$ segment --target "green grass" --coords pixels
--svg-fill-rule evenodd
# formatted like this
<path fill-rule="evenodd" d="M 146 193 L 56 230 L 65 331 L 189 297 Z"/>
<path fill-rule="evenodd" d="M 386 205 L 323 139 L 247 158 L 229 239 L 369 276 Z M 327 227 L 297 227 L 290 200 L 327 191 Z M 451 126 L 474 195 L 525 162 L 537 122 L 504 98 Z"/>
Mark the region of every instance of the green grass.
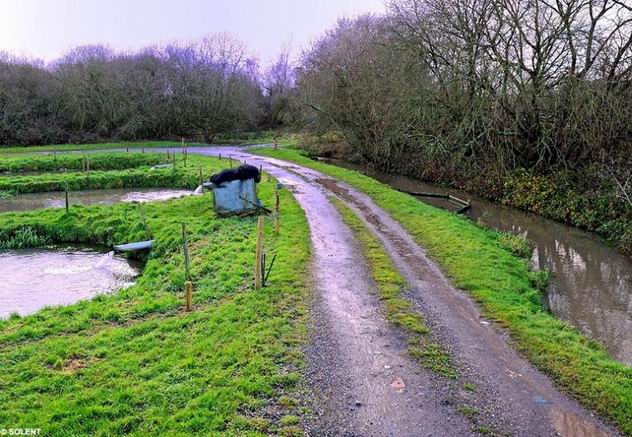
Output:
<path fill-rule="evenodd" d="M 124 170 L 79 172 L 81 173 L 48 173 L 37 175 L 0 177 L 0 191 L 14 195 L 31 193 L 61 191 L 67 190 L 72 191 L 98 189 L 129 188 L 152 188 L 161 187 L 184 188 L 194 188 L 198 186 L 200 181 L 199 174 L 194 171 L 181 168 L 171 169 L 172 168 L 150 170 L 146 168 Z"/>
<path fill-rule="evenodd" d="M 309 230 L 302 211 L 289 192 L 283 192 L 282 235 L 274 238 L 269 222 L 266 226 L 266 252 L 279 254 L 267 287 L 257 292 L 252 287 L 256 218 L 217 218 L 213 211 L 210 195 L 143 205 L 147 221 L 156 243 L 136 284 L 128 289 L 69 306 L 44 309 L 33 315 L 0 320 L 0 428 L 41 427 L 43 435 L 231 435 L 294 434 L 300 411 L 294 403 L 278 400 L 290 398 L 300 378 L 301 353 L 298 347 L 305 336 L 304 312 L 305 274 L 309 256 Z M 70 213 L 52 209 L 26 213 L 0 214 L 0 242 L 26 232 L 32 244 L 72 242 L 109 245 L 137 240 L 145 236 L 138 205 L 118 204 L 108 206 L 72 207 Z M 187 222 L 192 259 L 191 270 L 195 288 L 193 313 L 183 312 L 184 270 L 180 244 L 180 222 Z M 265 205 L 272 203 L 274 181 L 260 183 L 260 195 Z M 221 168 L 219 160 L 197 157 L 193 161 L 208 172 Z"/>
<path fill-rule="evenodd" d="M 268 149 L 257 149 L 252 152 L 294 162 L 315 169 L 344 181 L 371 196 L 379 206 L 388 211 L 430 254 L 456 286 L 470 293 L 483 310 L 484 315 L 506 329 L 511 335 L 516 347 L 535 365 L 552 376 L 557 383 L 581 402 L 615 423 L 624 434 L 632 435 L 632 368 L 612 360 L 601 346 L 582 335 L 575 329 L 548 313 L 540 304 L 540 292 L 534 287 L 527 263 L 512 252 L 512 245 L 502 240 L 498 232 L 480 227 L 466 219 L 419 202 L 414 197 L 397 191 L 373 179 L 356 172 L 313 161 L 296 150 L 286 149 L 275 151 Z"/>
<path fill-rule="evenodd" d="M 27 156 L 21 155 L 8 155 L 0 156 L 0 172 L 18 173 L 25 172 L 47 172 L 77 170 L 84 170 L 86 160 L 90 170 L 121 170 L 167 163 L 167 154 L 111 153 L 91 153 L 87 156 L 79 154 L 60 154 L 55 156 L 47 155 L 42 156 L 32 155 Z"/>
<path fill-rule="evenodd" d="M 396 268 L 384 247 L 350 208 L 336 198 L 331 199 L 340 213 L 345 223 L 349 226 L 360 245 L 362 252 L 368 263 L 372 277 L 376 284 L 380 297 L 385 304 L 388 320 L 405 331 L 408 337 L 409 353 L 424 367 L 449 378 L 456 378 L 457 372 L 452 364 L 448 355 L 439 344 L 433 342 L 429 335 L 431 330 L 424 322 L 422 315 L 414 311 L 412 303 L 402 296 L 407 283 Z"/>

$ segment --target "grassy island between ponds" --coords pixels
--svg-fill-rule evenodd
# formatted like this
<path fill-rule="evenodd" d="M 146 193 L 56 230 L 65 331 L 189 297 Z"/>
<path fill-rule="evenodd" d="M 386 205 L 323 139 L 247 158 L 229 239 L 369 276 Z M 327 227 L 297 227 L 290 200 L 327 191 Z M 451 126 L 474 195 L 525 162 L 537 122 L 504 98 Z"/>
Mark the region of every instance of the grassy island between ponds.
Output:
<path fill-rule="evenodd" d="M 72 171 L 81 171 L 87 168 L 94 171 L 111 170 L 121 170 L 169 163 L 173 161 L 166 154 L 152 153 L 143 154 L 135 153 L 95 153 L 85 154 L 71 153 L 55 155 L 3 155 L 0 148 L 0 173 L 47 172 Z"/>
<path fill-rule="evenodd" d="M 143 207 L 149 230 L 156 242 L 146 261 L 144 272 L 131 288 L 65 307 L 46 308 L 33 315 L 0 320 L 0 428 L 41 428 L 43 435 L 91 435 L 152 434 L 160 435 L 297 434 L 296 420 L 300 412 L 293 397 L 302 360 L 299 346 L 305 337 L 304 308 L 306 270 L 309 257 L 309 232 L 304 214 L 289 192 L 281 191 L 281 235 L 274 238 L 269 222 L 266 227 L 265 252 L 278 255 L 267 286 L 258 292 L 252 288 L 256 229 L 256 217 L 219 219 L 213 212 L 210 194 L 158 203 L 146 203 Z M 72 206 L 69 214 L 59 209 L 0 214 L 0 246 L 17 237 L 25 247 L 59 243 L 118 244 L 147 238 L 147 231 L 140 220 L 138 204 L 117 204 L 105 206 Z M 181 222 L 187 223 L 194 288 L 194 312 L 186 313 L 183 307 L 184 264 L 181 246 Z M 190 166 L 180 176 L 195 177 L 200 166 L 207 173 L 219 170 L 223 164 L 214 158 L 189 157 Z M 263 182 L 258 187 L 264 204 L 273 204 L 275 182 Z"/>
<path fill-rule="evenodd" d="M 341 180 L 372 197 L 375 202 L 403 225 L 419 244 L 425 248 L 456 286 L 468 292 L 480 306 L 485 316 L 509 332 L 516 348 L 536 366 L 553 377 L 557 383 L 581 402 L 615 423 L 624 434 L 632 435 L 632 368 L 610 358 L 603 348 L 545 310 L 540 301 L 540 293 L 535 286 L 534 276 L 529 270 L 527 260 L 516 255 L 519 251 L 496 231 L 478 226 L 470 220 L 433 207 L 360 173 L 311 160 L 294 149 L 275 150 L 256 148 L 250 152 L 298 163 Z"/>

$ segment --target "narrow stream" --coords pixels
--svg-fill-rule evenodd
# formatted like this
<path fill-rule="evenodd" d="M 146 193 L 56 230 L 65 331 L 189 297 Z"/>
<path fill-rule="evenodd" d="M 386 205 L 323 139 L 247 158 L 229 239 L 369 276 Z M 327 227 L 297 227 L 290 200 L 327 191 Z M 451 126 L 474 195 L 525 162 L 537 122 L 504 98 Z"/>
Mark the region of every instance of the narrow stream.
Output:
<path fill-rule="evenodd" d="M 69 202 L 72 204 L 89 205 L 98 204 L 109 204 L 121 202 L 136 202 L 162 201 L 187 196 L 193 193 L 189 190 L 169 189 L 159 188 L 141 189 L 135 188 L 133 189 L 111 189 L 78 191 L 69 193 Z M 6 198 L 0 199 L 0 213 L 15 211 L 27 211 L 44 208 L 63 208 L 65 205 L 65 192 L 47 192 L 41 193 L 24 194 Z"/>
<path fill-rule="evenodd" d="M 374 171 L 365 166 L 337 160 L 326 160 L 326 162 L 346 168 L 362 172 L 397 189 L 408 191 L 445 193 L 449 192 L 458 197 L 471 200 L 472 208 L 466 215 L 484 225 L 523 236 L 532 242 L 534 249 L 532 261 L 535 268 L 553 270 L 553 279 L 544 299 L 551 311 L 558 317 L 568 322 L 590 337 L 602 343 L 614 358 L 632 366 L 632 259 L 603 244 L 595 234 L 512 208 L 489 202 L 465 192 L 440 187 L 403 176 L 386 174 Z M 444 209 L 455 210 L 455 205 L 443 199 L 418 197 L 419 200 Z"/>
<path fill-rule="evenodd" d="M 89 299 L 100 293 L 112 292 L 130 285 L 139 273 L 139 266 L 120 256 L 85 248 L 59 248 L 55 249 L 27 249 L 0 251 L 0 275 L 3 279 L 0 288 L 0 319 L 8 317 L 13 313 L 24 315 L 31 314 L 47 306 L 68 305 L 84 299 Z"/>

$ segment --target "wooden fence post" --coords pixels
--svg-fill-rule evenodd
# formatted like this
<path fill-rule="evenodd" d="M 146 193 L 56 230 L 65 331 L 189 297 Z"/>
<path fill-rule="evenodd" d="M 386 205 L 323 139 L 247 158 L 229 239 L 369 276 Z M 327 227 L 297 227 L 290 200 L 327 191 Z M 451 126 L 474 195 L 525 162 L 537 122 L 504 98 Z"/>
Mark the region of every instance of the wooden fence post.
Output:
<path fill-rule="evenodd" d="M 193 290 L 190 274 L 190 263 L 188 243 L 187 238 L 186 223 L 182 222 L 182 232 L 183 250 L 185 265 L 185 301 L 186 311 L 188 312 L 192 311 L 192 288 Z"/>
<path fill-rule="evenodd" d="M 186 307 L 186 311 L 188 312 L 192 311 L 192 291 L 193 286 L 191 281 L 186 281 L 185 284 L 185 293 Z"/>
<path fill-rule="evenodd" d="M 69 211 L 69 196 L 67 188 L 65 191 L 65 206 L 66 212 L 68 215 Z"/>
<path fill-rule="evenodd" d="M 256 255 L 254 272 L 255 278 L 255 290 L 261 289 L 263 276 L 262 269 L 262 255 L 263 249 L 264 227 L 264 216 L 260 215 L 258 218 L 257 229 Z"/>
<path fill-rule="evenodd" d="M 277 187 L 275 194 L 275 202 L 274 223 L 275 235 L 278 236 L 280 232 L 280 196 L 278 188 Z"/>

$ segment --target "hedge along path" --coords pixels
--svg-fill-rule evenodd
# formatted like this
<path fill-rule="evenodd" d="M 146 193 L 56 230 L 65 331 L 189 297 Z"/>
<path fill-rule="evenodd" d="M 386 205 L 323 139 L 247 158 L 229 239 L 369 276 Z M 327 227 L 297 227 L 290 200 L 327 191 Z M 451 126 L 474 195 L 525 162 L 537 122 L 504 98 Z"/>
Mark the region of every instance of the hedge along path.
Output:
<path fill-rule="evenodd" d="M 241 160 L 263 165 L 263 169 L 277 176 L 288 172 L 299 174 L 303 181 L 335 195 L 352 207 L 387 248 L 397 266 L 413 287 L 411 297 L 450 350 L 457 367 L 479 386 L 480 394 L 494 404 L 494 414 L 502 415 L 503 421 L 517 435 L 582 432 L 586 434 L 617 433 L 558 390 L 546 376 L 539 372 L 512 348 L 501 331 L 484 320 L 472 298 L 454 288 L 418 243 L 422 243 L 451 276 L 455 284 L 470 292 L 483 308 L 484 314 L 511 333 L 517 348 L 539 367 L 545 370 L 586 405 L 613 420 L 624 433 L 632 433 L 631 369 L 610 359 L 601 348 L 546 312 L 539 303 L 539 294 L 530 284 L 527 264 L 512 254 L 500 241 L 499 234 L 476 226 L 465 220 L 423 204 L 376 181 L 353 172 L 314 162 L 293 151 L 283 150 L 277 152 L 259 149 L 258 153 L 281 157 L 298 162 L 301 166 L 269 157 L 254 158 L 243 150 L 232 148 L 197 149 L 197 153 L 232 155 Z M 346 184 L 306 167 L 314 167 L 350 182 L 376 200 Z M 382 208 L 386 209 L 406 226 L 406 230 Z"/>
<path fill-rule="evenodd" d="M 299 414 L 291 398 L 282 403 L 283 396 L 293 396 L 301 360 L 299 347 L 304 331 L 305 272 L 309 258 L 309 232 L 303 212 L 288 192 L 283 192 L 284 222 L 287 232 L 266 241 L 279 258 L 265 288 L 256 293 L 252 284 L 255 238 L 255 218 L 216 218 L 208 195 L 143 205 L 156 243 L 136 284 L 119 292 L 69 306 L 45 309 L 31 316 L 0 321 L 0 427 L 40 427 L 45 435 L 198 434 L 291 434 L 297 431 L 291 420 L 278 420 Z M 146 235 L 136 204 L 117 204 L 105 206 L 73 207 L 68 214 L 61 210 L 0 214 L 0 244 L 28 229 L 36 236 L 31 245 L 58 243 L 118 244 L 141 239 Z M 196 310 L 186 314 L 183 307 L 184 266 L 181 230 L 181 223 L 186 220 L 191 259 L 191 277 L 197 287 L 192 299 Z M 189 161 L 203 166 L 204 171 L 213 172 L 221 167 L 215 160 L 189 156 Z M 263 183 L 258 190 L 265 204 L 273 203 L 275 183 Z M 189 171 L 199 178 L 197 165 Z"/>

